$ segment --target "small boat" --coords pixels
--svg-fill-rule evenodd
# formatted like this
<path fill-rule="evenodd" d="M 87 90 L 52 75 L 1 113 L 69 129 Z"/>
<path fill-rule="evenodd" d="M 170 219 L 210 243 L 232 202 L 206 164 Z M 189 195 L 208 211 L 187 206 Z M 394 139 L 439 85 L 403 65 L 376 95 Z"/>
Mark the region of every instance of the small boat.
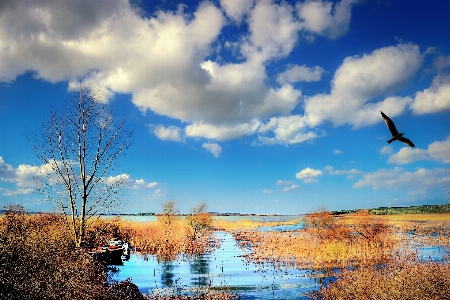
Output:
<path fill-rule="evenodd" d="M 109 265 L 122 265 L 124 260 L 128 260 L 130 257 L 129 244 L 122 242 L 119 238 L 114 238 L 108 241 L 108 245 L 100 246 L 94 251 L 93 256 L 97 259 L 104 262 Z"/>

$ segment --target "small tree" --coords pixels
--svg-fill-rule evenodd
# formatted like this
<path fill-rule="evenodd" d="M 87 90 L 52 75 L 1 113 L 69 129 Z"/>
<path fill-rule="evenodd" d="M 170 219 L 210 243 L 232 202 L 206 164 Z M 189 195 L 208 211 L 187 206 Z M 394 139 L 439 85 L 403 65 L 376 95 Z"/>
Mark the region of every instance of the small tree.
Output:
<path fill-rule="evenodd" d="M 202 236 L 205 232 L 209 230 L 212 224 L 212 218 L 210 214 L 206 212 L 207 207 L 207 203 L 202 203 L 195 206 L 191 209 L 191 213 L 186 218 L 189 225 L 188 236 L 193 242 L 198 238 Z"/>
<path fill-rule="evenodd" d="M 321 206 L 317 211 L 309 214 L 304 217 L 305 222 L 307 227 L 310 228 L 316 229 L 317 233 L 320 238 L 324 238 L 324 236 L 323 232 L 327 230 L 333 230 L 335 225 L 335 219 L 331 213 L 325 206 Z"/>
<path fill-rule="evenodd" d="M 53 203 L 60 213 L 68 216 L 66 225 L 77 248 L 82 245 L 86 227 L 89 226 L 89 220 L 93 217 L 110 210 L 120 197 L 122 189 L 128 178 L 127 176 L 113 176 L 119 164 L 119 158 L 130 145 L 131 132 L 125 125 L 125 120 L 116 120 L 116 114 L 100 101 L 100 95 L 97 91 L 81 85 L 74 98 L 69 102 L 65 112 L 59 113 L 52 110 L 49 121 L 43 123 L 40 134 L 28 138 L 38 159 L 46 165 L 35 178 L 37 190 Z"/>
<path fill-rule="evenodd" d="M 171 235 L 173 227 L 173 224 L 176 219 L 178 214 L 179 214 L 179 210 L 175 207 L 176 203 L 176 201 L 172 199 L 168 201 L 163 204 L 163 211 L 162 215 L 158 216 L 159 221 L 161 222 L 165 231 L 165 236 L 167 242 L 168 240 Z"/>

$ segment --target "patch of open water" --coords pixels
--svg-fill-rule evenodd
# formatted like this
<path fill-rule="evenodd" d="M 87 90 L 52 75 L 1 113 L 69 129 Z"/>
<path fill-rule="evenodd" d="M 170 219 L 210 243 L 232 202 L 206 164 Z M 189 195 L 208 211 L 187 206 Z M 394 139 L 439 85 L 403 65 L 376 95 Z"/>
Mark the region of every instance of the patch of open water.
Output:
<path fill-rule="evenodd" d="M 305 293 L 319 288 L 319 284 L 316 280 L 307 277 L 307 272 L 295 269 L 279 270 L 269 266 L 264 269 L 260 268 L 253 263 L 247 264 L 242 256 L 245 252 L 236 245 L 232 235 L 225 232 L 216 232 L 217 237 L 223 240 L 221 247 L 212 253 L 190 261 L 181 259 L 171 262 L 158 264 L 157 260 L 151 256 L 147 261 L 137 255 L 132 255 L 129 261 L 125 261 L 123 266 L 118 267 L 120 271 L 114 278 L 118 280 L 132 279 L 142 292 L 147 294 L 156 293 L 173 292 L 179 289 L 197 291 L 203 291 L 209 286 L 213 289 L 228 289 L 240 295 L 240 299 L 308 299 Z"/>

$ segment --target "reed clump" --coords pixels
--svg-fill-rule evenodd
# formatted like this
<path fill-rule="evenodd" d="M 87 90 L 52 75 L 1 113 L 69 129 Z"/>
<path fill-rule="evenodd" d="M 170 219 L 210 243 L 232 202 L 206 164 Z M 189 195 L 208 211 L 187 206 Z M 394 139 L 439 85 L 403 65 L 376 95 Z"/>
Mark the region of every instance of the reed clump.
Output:
<path fill-rule="evenodd" d="M 416 258 L 407 257 L 403 256 L 393 260 L 385 265 L 379 266 L 360 267 L 351 269 L 345 269 L 337 276 L 337 280 L 322 286 L 320 290 L 309 294 L 314 299 L 329 300 L 344 299 L 375 299 L 379 300 L 396 299 L 414 300 L 416 299 L 433 300 L 450 299 L 450 261 L 421 261 Z"/>
<path fill-rule="evenodd" d="M 290 232 L 266 232 L 244 231 L 236 232 L 234 235 L 239 244 L 243 247 L 251 249 L 251 253 L 248 258 L 258 264 L 268 262 L 287 267 L 295 267 L 301 269 L 325 269 L 344 268 L 349 266 L 381 264 L 389 261 L 391 250 L 395 248 L 397 242 L 392 233 L 392 228 L 382 221 L 373 222 L 362 218 L 356 222 L 347 220 L 343 218 L 338 219 L 327 213 L 321 212 L 317 214 L 313 214 L 306 218 L 307 228 Z"/>
<path fill-rule="evenodd" d="M 127 240 L 136 249 L 136 253 L 145 257 L 149 255 L 155 255 L 158 261 L 171 261 L 176 259 L 180 256 L 190 256 L 208 253 L 212 251 L 220 246 L 220 242 L 213 234 L 213 228 L 208 224 L 211 224 L 211 215 L 204 213 L 197 215 L 193 215 L 186 218 L 182 218 L 178 216 L 171 216 L 159 215 L 157 222 L 144 222 L 118 221 L 119 232 L 124 232 L 129 236 Z"/>

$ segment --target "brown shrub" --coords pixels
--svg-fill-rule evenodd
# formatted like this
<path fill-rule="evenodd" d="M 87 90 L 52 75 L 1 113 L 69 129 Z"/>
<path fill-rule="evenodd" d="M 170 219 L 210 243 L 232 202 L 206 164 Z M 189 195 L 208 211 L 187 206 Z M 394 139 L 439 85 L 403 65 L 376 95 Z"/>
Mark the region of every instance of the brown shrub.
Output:
<path fill-rule="evenodd" d="M 0 299 L 119 299 L 122 294 L 116 295 L 116 290 L 112 288 L 110 274 L 106 269 L 106 266 L 95 260 L 82 249 L 76 248 L 65 227 L 63 216 L 52 214 L 26 215 L 22 207 L 9 206 L 4 209 L 4 215 L 0 219 Z M 143 299 L 136 297 L 126 299 Z"/>
<path fill-rule="evenodd" d="M 450 266 L 449 262 L 445 263 L 439 262 L 423 262 L 415 260 L 410 261 L 406 258 L 401 258 L 382 267 L 372 266 L 357 268 L 353 270 L 346 269 L 339 274 L 336 281 L 321 287 L 319 291 L 309 294 L 315 299 L 321 299 L 325 300 L 330 299 L 374 299 L 378 300 L 391 299 L 398 299 L 413 300 L 417 299 L 432 300 L 450 299 Z"/>

